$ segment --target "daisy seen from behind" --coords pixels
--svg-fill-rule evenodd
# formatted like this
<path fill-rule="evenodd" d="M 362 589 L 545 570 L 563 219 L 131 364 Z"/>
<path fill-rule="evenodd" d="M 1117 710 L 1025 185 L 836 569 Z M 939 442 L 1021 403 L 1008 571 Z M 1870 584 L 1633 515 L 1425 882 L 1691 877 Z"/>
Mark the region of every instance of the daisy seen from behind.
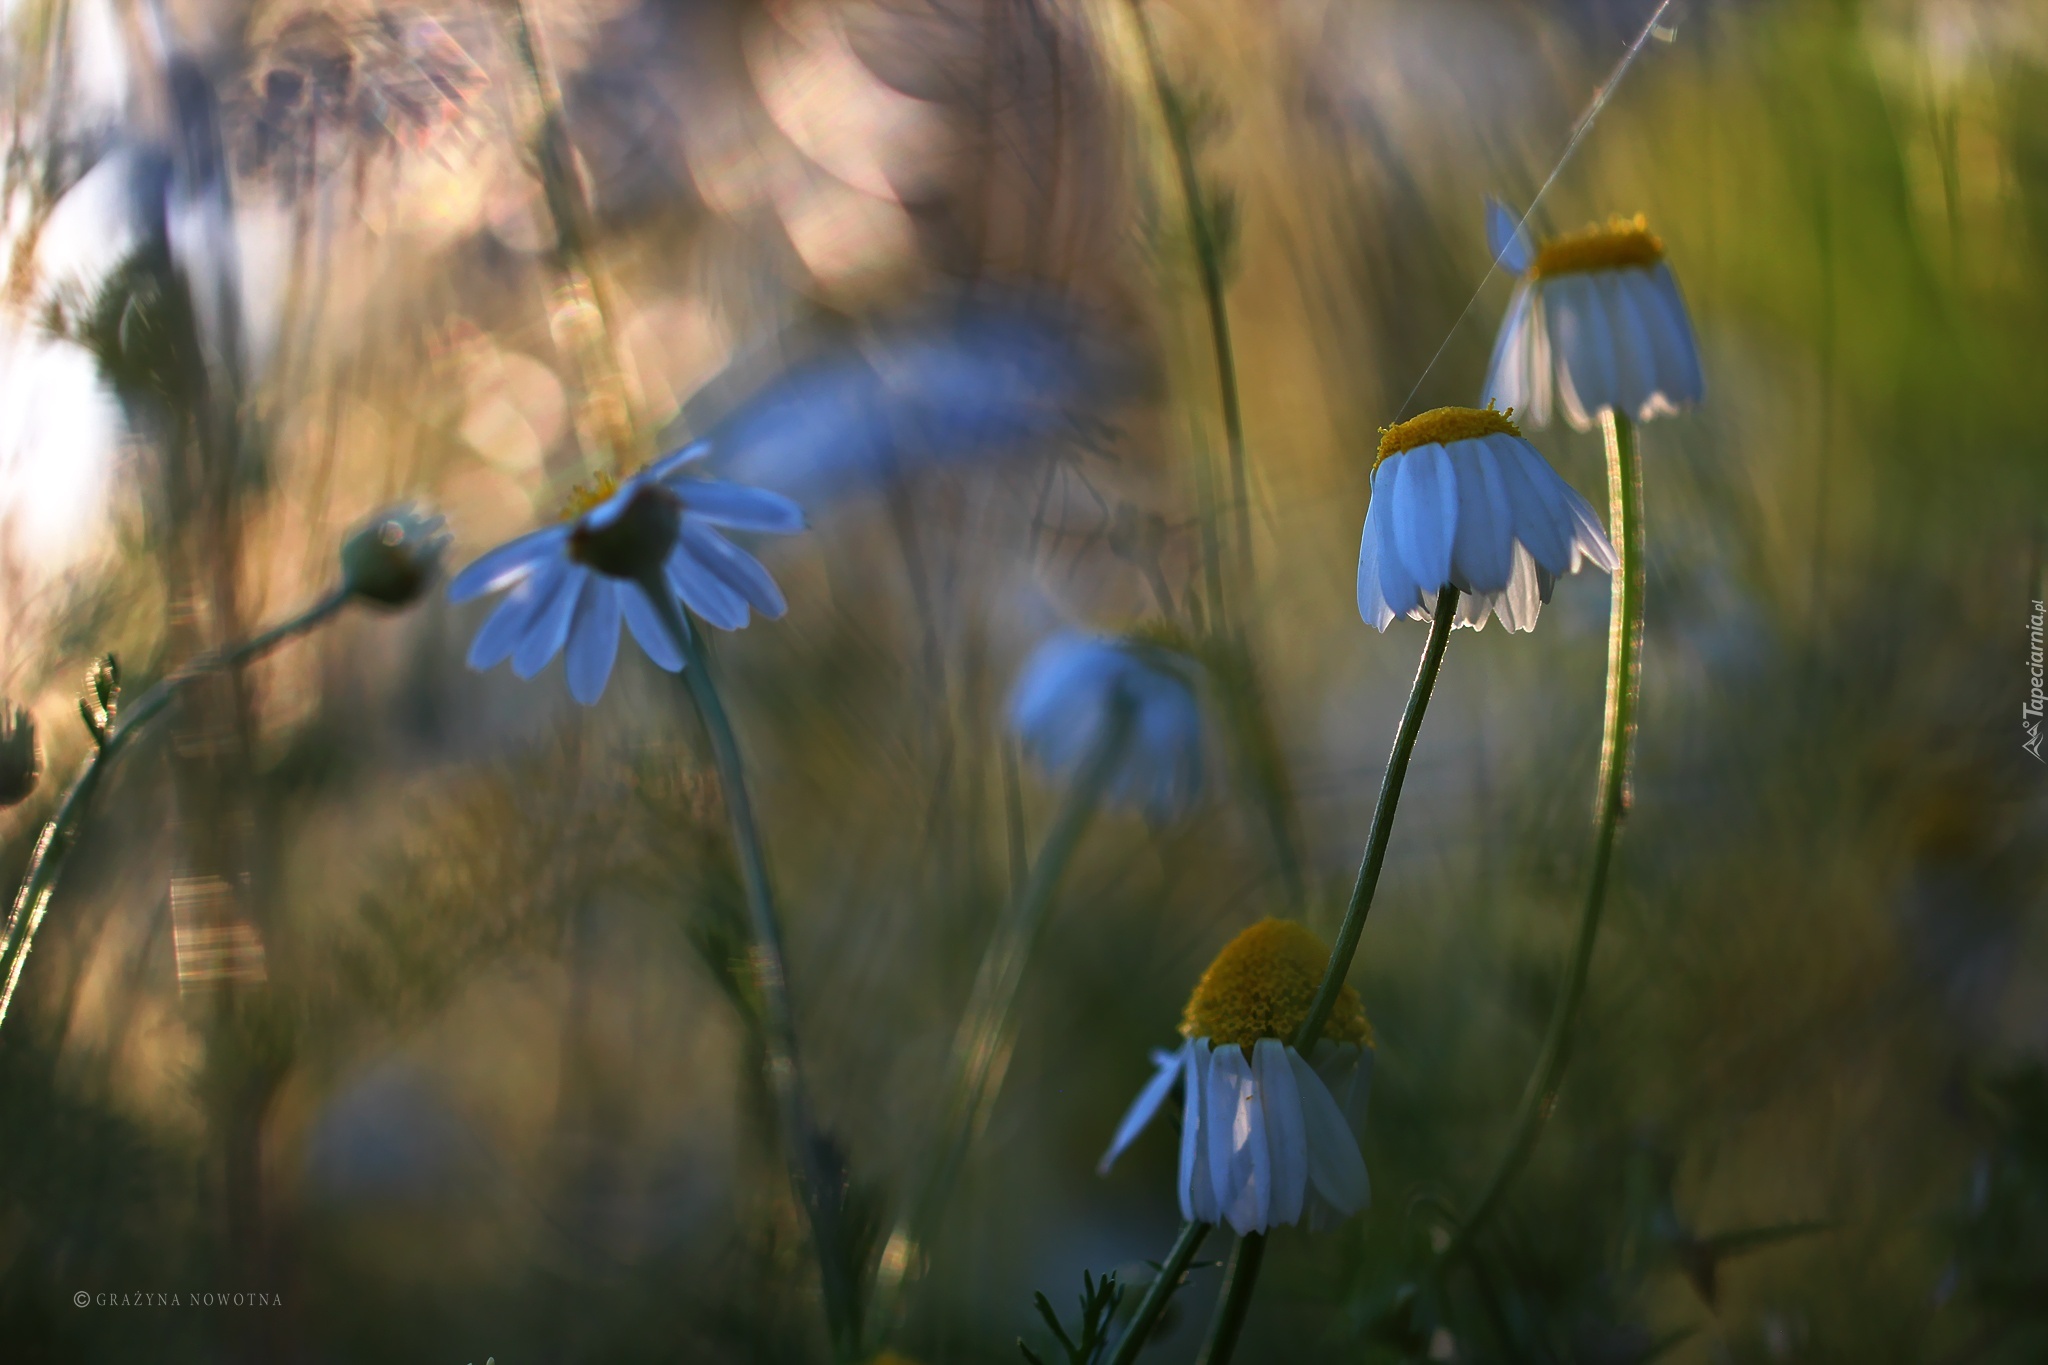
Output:
<path fill-rule="evenodd" d="M 1010 700 L 1010 724 L 1029 754 L 1052 775 L 1071 780 L 1121 724 L 1128 728 L 1105 782 L 1103 796 L 1112 803 L 1140 808 L 1159 822 L 1186 814 L 1200 794 L 1203 778 L 1203 725 L 1195 685 L 1197 662 L 1176 650 L 1141 640 L 1068 631 L 1051 636 L 1036 649 L 1019 675 Z"/>
<path fill-rule="evenodd" d="M 1664 246 L 1640 215 L 1533 243 L 1499 201 L 1488 200 L 1488 233 L 1495 260 L 1520 277 L 1495 342 L 1485 390 L 1486 398 L 1521 412 L 1529 426 L 1544 427 L 1550 420 L 1553 382 L 1567 420 L 1580 431 L 1595 426 L 1606 408 L 1636 421 L 1676 413 L 1703 400 L 1704 383 L 1696 338 L 1682 294 L 1665 258 Z"/>
<path fill-rule="evenodd" d="M 1442 407 L 1383 431 L 1360 548 L 1356 594 L 1362 619 L 1382 631 L 1399 615 L 1429 620 L 1442 587 L 1458 588 L 1457 624 L 1483 627 L 1491 612 L 1511 631 L 1532 629 L 1558 578 L 1589 562 L 1612 573 L 1617 558 L 1591 508 L 1522 436 L 1509 411 Z"/>
<path fill-rule="evenodd" d="M 1156 1073 L 1126 1114 L 1098 1168 L 1104 1174 L 1180 1087 L 1184 1106 L 1177 1190 L 1183 1217 L 1202 1223 L 1227 1222 L 1240 1236 L 1297 1223 L 1307 1214 L 1314 1228 L 1354 1215 L 1370 1202 L 1370 1186 L 1359 1144 L 1372 1073 L 1371 1029 L 1356 993 L 1345 986 L 1307 1059 L 1288 1041 L 1306 1018 L 1327 960 L 1327 949 L 1313 933 L 1297 923 L 1269 918 L 1251 926 L 1226 945 L 1196 985 L 1180 1028 L 1187 1041 L 1177 1050 L 1155 1052 Z"/>
<path fill-rule="evenodd" d="M 806 529 L 803 512 L 792 500 L 766 490 L 685 474 L 683 468 L 710 450 L 700 443 L 619 481 L 606 476 L 572 493 L 560 521 L 488 551 L 454 578 L 448 594 L 455 603 L 503 590 L 507 595 L 473 640 L 466 662 L 481 671 L 510 659 L 515 676 L 530 679 L 566 648 L 569 691 L 584 706 L 600 699 L 613 669 L 622 622 L 654 664 L 669 672 L 680 671 L 685 660 L 652 593 L 663 592 L 709 624 L 732 631 L 747 626 L 752 611 L 774 620 L 785 613 L 786 601 L 767 569 L 722 533 L 732 531 L 790 534 Z"/>

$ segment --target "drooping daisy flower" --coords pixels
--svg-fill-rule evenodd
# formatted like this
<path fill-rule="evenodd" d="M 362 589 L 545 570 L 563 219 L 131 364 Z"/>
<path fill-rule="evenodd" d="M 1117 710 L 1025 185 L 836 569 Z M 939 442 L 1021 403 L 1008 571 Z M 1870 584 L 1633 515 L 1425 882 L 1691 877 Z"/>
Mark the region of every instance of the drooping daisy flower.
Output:
<path fill-rule="evenodd" d="M 1361 544 L 1357 598 L 1362 619 L 1382 631 L 1399 615 L 1428 620 L 1443 585 L 1459 588 L 1458 624 L 1482 628 L 1492 611 L 1510 631 L 1531 630 L 1557 579 L 1587 560 L 1611 573 L 1618 561 L 1592 510 L 1523 438 L 1510 412 L 1447 406 L 1391 427 L 1382 432 Z"/>
<path fill-rule="evenodd" d="M 805 529 L 802 510 L 782 495 L 732 483 L 686 476 L 681 468 L 709 451 L 700 443 L 617 482 L 606 476 L 573 494 L 559 524 L 528 534 L 484 554 L 454 579 L 449 596 L 455 603 L 510 588 L 510 592 L 474 639 L 466 661 L 480 671 L 510 658 L 515 675 L 530 679 L 566 646 L 569 690 L 582 705 L 593 705 L 602 694 L 614 664 L 622 620 L 654 664 L 673 673 L 685 662 L 649 592 L 661 586 L 707 623 L 730 631 L 746 626 L 750 608 L 773 620 L 785 613 L 786 600 L 762 564 L 719 534 L 721 529 L 788 534 Z"/>
<path fill-rule="evenodd" d="M 1296 923 L 1269 918 L 1249 927 L 1222 950 L 1194 989 L 1180 1029 L 1188 1041 L 1178 1050 L 1154 1052 L 1157 1072 L 1127 1113 L 1098 1168 L 1103 1174 L 1163 1107 L 1177 1083 L 1183 1090 L 1183 1114 L 1178 1186 L 1182 1216 L 1206 1223 L 1227 1222 L 1240 1236 L 1296 1223 L 1307 1213 L 1314 1228 L 1347 1218 L 1370 1203 L 1370 1187 L 1359 1144 L 1371 1076 L 1372 1034 L 1358 996 L 1344 987 L 1307 1060 L 1288 1041 L 1306 1018 L 1329 953 L 1312 932 Z"/>
<path fill-rule="evenodd" d="M 1500 202 L 1488 200 L 1489 240 L 1497 260 L 1521 277 L 1496 340 L 1485 391 L 1488 399 L 1522 412 L 1525 422 L 1540 428 L 1550 421 L 1552 375 L 1567 419 L 1578 430 L 1590 429 L 1608 407 L 1636 421 L 1671 414 L 1702 401 L 1704 384 L 1696 340 L 1681 293 L 1664 257 L 1663 245 L 1639 216 L 1532 244 Z"/>
<path fill-rule="evenodd" d="M 1070 779 L 1088 762 L 1107 732 L 1120 697 L 1128 707 L 1130 732 L 1103 792 L 1110 801 L 1141 807 L 1155 820 L 1174 819 L 1192 806 L 1202 784 L 1202 720 L 1194 688 L 1195 662 L 1174 649 L 1138 640 L 1064 632 L 1042 642 L 1026 664 L 1010 697 L 1010 723 L 1029 753 L 1051 774 Z"/>

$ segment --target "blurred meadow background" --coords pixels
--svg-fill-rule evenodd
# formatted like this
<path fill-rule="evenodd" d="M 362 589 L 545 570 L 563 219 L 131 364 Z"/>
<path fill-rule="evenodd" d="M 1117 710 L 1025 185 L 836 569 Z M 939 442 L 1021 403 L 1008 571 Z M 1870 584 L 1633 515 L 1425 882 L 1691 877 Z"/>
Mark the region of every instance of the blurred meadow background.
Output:
<path fill-rule="evenodd" d="M 1099 1178 L 1094 1165 L 1216 949 L 1267 913 L 1335 931 L 1425 626 L 1361 624 L 1353 580 L 1378 428 L 1425 406 L 1475 402 L 1510 281 L 1488 271 L 1482 196 L 1526 206 L 1654 4 L 1629 0 L 1148 0 L 1143 9 L 1216 213 L 1242 402 L 1247 499 L 1231 500 L 1209 326 L 1162 114 L 1127 0 L 545 0 L 417 5 L 7 0 L 0 394 L 0 691 L 34 715 L 46 761 L 40 787 L 0 816 L 0 869 L 11 888 L 91 739 L 75 713 L 81 677 L 111 650 L 129 691 L 306 604 L 333 583 L 340 539 L 379 507 L 414 497 L 447 514 L 455 565 L 542 521 L 608 458 L 712 438 L 711 469 L 795 497 L 811 531 L 756 547 L 790 598 L 788 617 L 712 640 L 766 833 L 814 1106 L 846 1181 L 848 1255 L 871 1272 L 941 1138 L 946 1062 L 985 942 L 1060 800 L 1006 733 L 1004 699 L 1029 648 L 1060 626 L 1203 625 L 1205 507 L 1223 507 L 1241 664 L 1219 689 L 1205 798 L 1185 821 L 1106 812 L 1085 835 L 1032 964 L 1001 1088 L 896 1305 L 865 1346 L 921 1362 L 1012 1361 L 1051 1349 L 1032 1292 L 1069 1314 L 1084 1268 L 1142 1282 L 1178 1225 L 1169 1124 Z M 1242 1360 L 2031 1362 L 2048 1358 L 2048 772 L 2023 750 L 2029 615 L 2048 590 L 2048 9 L 2030 0 L 1683 0 L 1670 7 L 1535 217 L 1552 232 L 1639 210 L 1662 237 L 1700 333 L 1707 402 L 1642 430 L 1649 542 L 1646 666 L 1633 801 L 1571 1069 L 1543 1145 L 1464 1271 L 1417 1306 L 1417 1268 L 1495 1159 L 1551 1009 L 1587 864 L 1609 597 L 1599 574 L 1564 579 L 1535 633 L 1453 636 L 1352 980 L 1377 1031 L 1369 1212 L 1329 1234 L 1276 1233 Z M 0 1356 L 9 1361 L 824 1361 L 815 1271 L 777 1153 L 721 792 L 677 682 L 628 646 L 601 705 L 462 663 L 483 611 L 435 589 L 408 612 L 355 612 L 193 692 L 110 771 L 0 1030 Z M 1192 1360 L 1217 1289 L 1214 1264 L 1195 1271 L 1146 1359 Z M 276 1308 L 73 1307 L 74 1293 L 270 1291 Z M 1603 507 L 1600 438 L 1559 426 L 1531 435 L 1566 480 Z M 181 334 L 211 337 L 204 401 L 178 398 Z M 183 323 L 157 286 L 167 257 L 205 286 Z"/>

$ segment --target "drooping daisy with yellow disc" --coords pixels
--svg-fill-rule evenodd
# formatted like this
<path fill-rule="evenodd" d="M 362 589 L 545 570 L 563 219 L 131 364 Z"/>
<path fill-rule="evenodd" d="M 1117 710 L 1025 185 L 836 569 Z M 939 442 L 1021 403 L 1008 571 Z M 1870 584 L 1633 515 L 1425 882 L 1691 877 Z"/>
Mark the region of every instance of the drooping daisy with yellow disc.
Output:
<path fill-rule="evenodd" d="M 1382 631 L 1398 616 L 1429 620 L 1442 587 L 1458 588 L 1457 624 L 1481 628 L 1492 613 L 1511 631 L 1531 630 L 1558 577 L 1577 570 L 1586 560 L 1611 573 L 1618 561 L 1593 511 L 1523 437 L 1510 412 L 1451 407 L 1433 410 L 1382 432 L 1361 543 L 1357 590 L 1362 619 Z"/>
<path fill-rule="evenodd" d="M 1224 948 L 1196 985 L 1180 1029 L 1187 1040 L 1180 1049 L 1153 1053 L 1158 1070 L 1126 1115 L 1098 1169 L 1104 1173 L 1164 1106 L 1177 1083 L 1183 1090 L 1183 1116 L 1178 1186 L 1182 1216 L 1199 1222 L 1228 1223 L 1240 1236 L 1296 1223 L 1307 1213 L 1314 1228 L 1354 1215 L 1370 1202 L 1370 1186 L 1359 1145 L 1370 1084 L 1373 1053 L 1370 1027 L 1355 991 L 1344 987 L 1307 1059 L 1289 1041 L 1305 1020 L 1328 958 L 1327 947 L 1300 924 L 1269 918 L 1249 927 Z"/>
<path fill-rule="evenodd" d="M 754 557 L 725 539 L 722 530 L 789 534 L 805 529 L 803 513 L 793 501 L 766 490 L 684 474 L 682 468 L 710 451 L 700 442 L 617 482 L 606 476 L 572 496 L 561 521 L 487 552 L 453 579 L 448 596 L 454 603 L 510 588 L 510 592 L 472 642 L 467 661 L 472 669 L 485 670 L 509 658 L 516 676 L 530 679 L 566 647 L 569 690 L 580 703 L 591 706 L 601 697 L 615 661 L 622 621 L 656 665 L 672 673 L 684 667 L 683 655 L 651 593 L 662 589 L 701 619 L 724 630 L 737 630 L 748 624 L 750 609 L 774 620 L 787 606 L 771 575 Z"/>
<path fill-rule="evenodd" d="M 1549 423 L 1553 379 L 1568 422 L 1581 431 L 1596 425 L 1604 408 L 1638 421 L 1697 405 L 1705 392 L 1698 347 L 1683 297 L 1664 257 L 1664 246 L 1640 215 L 1532 244 L 1507 208 L 1488 199 L 1488 236 L 1496 261 L 1521 277 L 1497 337 L 1485 390 L 1488 399 L 1518 410 L 1531 427 Z"/>

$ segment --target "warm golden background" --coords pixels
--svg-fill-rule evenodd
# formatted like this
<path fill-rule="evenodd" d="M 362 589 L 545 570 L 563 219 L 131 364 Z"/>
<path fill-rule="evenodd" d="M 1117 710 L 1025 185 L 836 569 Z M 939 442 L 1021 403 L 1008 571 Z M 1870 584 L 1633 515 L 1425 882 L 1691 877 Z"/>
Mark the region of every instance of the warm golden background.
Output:
<path fill-rule="evenodd" d="M 1556 1121 L 1477 1265 L 1409 1337 L 1382 1326 L 1443 1201 L 1469 1200 L 1497 1150 L 1548 1013 L 1586 860 L 1607 608 L 1604 581 L 1567 580 L 1534 634 L 1454 637 L 1354 978 L 1379 1033 L 1370 1214 L 1333 1236 L 1278 1235 L 1240 1360 L 2027 1362 L 2048 1357 L 2047 772 L 2021 751 L 2028 622 L 2048 537 L 2048 10 L 2029 0 L 1680 0 L 1539 212 L 1551 229 L 1640 209 L 1664 238 L 1702 339 L 1708 403 L 1643 429 L 1651 593 L 1636 797 L 1579 1043 Z M 602 706 L 574 707 L 555 667 L 530 684 L 461 667 L 481 610 L 432 599 L 405 616 L 354 615 L 254 668 L 199 792 L 170 776 L 185 729 L 145 739 L 105 791 L 0 1037 L 0 1358 L 39 1361 L 818 1361 L 813 1271 L 780 1179 L 734 964 L 737 892 L 719 813 L 675 686 L 627 648 Z M 1222 442 L 1205 319 L 1128 7 L 1106 1 L 538 0 L 536 14 L 594 195 L 590 252 L 630 381 L 615 398 L 647 442 L 726 431 L 725 468 L 798 495 L 814 530 L 764 549 L 792 611 L 716 643 L 775 860 L 814 1089 L 870 1219 L 886 1221 L 935 1137 L 941 1068 L 992 917 L 1058 794 L 1004 757 L 1000 705 L 1022 655 L 1050 627 L 1184 612 L 1196 574 L 1196 472 Z M 507 8 L 9 0 L 0 382 L 0 690 L 34 709 L 50 762 L 38 796 L 0 815 L 0 871 L 13 873 L 86 743 L 72 700 L 89 659 L 117 650 L 137 689 L 203 644 L 280 616 L 327 584 L 339 535 L 380 504 L 418 495 L 449 513 L 458 561 L 554 512 L 603 422 L 576 357 L 593 321 L 561 288 Z M 1169 69 L 1203 106 L 1201 171 L 1237 205 L 1230 283 L 1254 495 L 1249 634 L 1291 776 L 1316 925 L 1334 925 L 1423 629 L 1361 625 L 1352 583 L 1374 439 L 1449 333 L 1416 405 L 1473 400 L 1508 283 L 1485 275 L 1482 195 L 1525 205 L 1652 5 L 1634 0 L 1150 0 Z M 1104 1181 L 1093 1164 L 1204 963 L 1250 919 L 1287 909 L 1258 804 L 1219 757 L 1201 813 L 1173 829 L 1106 818 L 1085 843 L 1031 977 L 1015 1055 L 897 1345 L 921 1361 L 1014 1361 L 1035 1288 L 1068 1306 L 1085 1268 L 1140 1270 L 1172 1237 L 1174 1142 L 1155 1131 Z M 231 171 L 248 366 L 242 455 L 196 514 L 60 321 L 118 262 L 122 166 L 169 127 L 153 22 L 210 76 Z M 944 360 L 901 341 L 936 318 L 1021 305 L 1083 326 L 1080 350 L 1035 369 L 1026 437 L 990 448 L 938 428 L 891 479 L 828 475 L 845 413 L 803 405 L 820 367 L 874 355 L 882 393 Z M 211 839 L 265 948 L 263 981 L 179 992 L 170 889 L 196 838 Z M 242 1289 L 260 1279 L 285 1295 L 282 1311 L 73 1309 L 74 1291 Z M 1537 436 L 1563 475 L 1604 506 L 1597 435 Z M 1153 1356 L 1191 1359 L 1215 1280 L 1206 1270 Z M 1810 1221 L 1810 1231 L 1706 1268 L 1713 1234 Z"/>

